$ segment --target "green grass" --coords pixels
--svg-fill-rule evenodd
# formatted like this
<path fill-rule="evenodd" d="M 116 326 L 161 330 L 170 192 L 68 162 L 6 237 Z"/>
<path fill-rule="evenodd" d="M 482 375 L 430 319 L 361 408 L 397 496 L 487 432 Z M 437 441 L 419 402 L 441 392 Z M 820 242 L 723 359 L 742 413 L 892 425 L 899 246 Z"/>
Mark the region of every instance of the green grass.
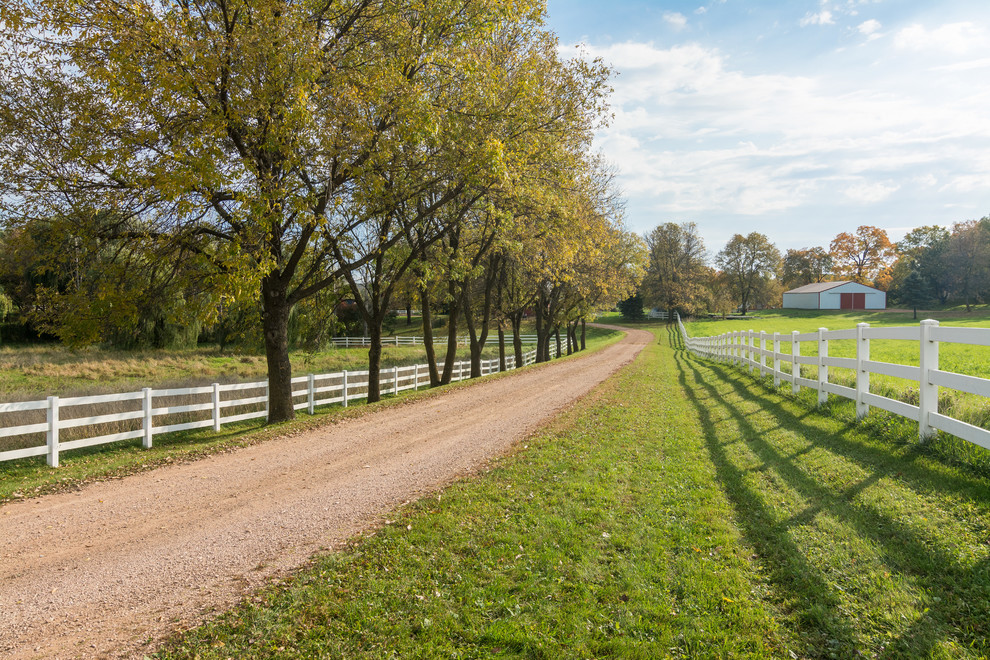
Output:
<path fill-rule="evenodd" d="M 154 436 L 154 447 L 147 450 L 142 448 L 139 439 L 62 452 L 60 456 L 60 468 L 48 468 L 43 457 L 0 462 L 0 502 L 73 488 L 85 482 L 113 478 L 173 463 L 199 459 L 204 456 L 272 439 L 281 435 L 303 431 L 346 417 L 363 414 L 365 404 L 362 398 L 351 399 L 347 410 L 339 405 L 317 407 L 313 417 L 301 412 L 293 422 L 268 426 L 260 419 L 223 426 L 218 433 L 208 429 Z M 588 351 L 597 350 L 621 338 L 621 333 L 588 328 Z M 389 395 L 374 406 L 390 406 L 415 397 L 432 396 L 443 390 L 422 389 L 418 392 L 404 391 L 397 396 Z M 347 355 L 364 355 L 360 348 L 337 352 Z M 471 381 L 462 381 L 446 387 L 467 386 Z"/>
<path fill-rule="evenodd" d="M 752 330 L 788 335 L 795 330 L 802 333 L 814 332 L 822 327 L 832 330 L 853 328 L 864 321 L 874 327 L 899 327 L 917 325 L 922 318 L 934 318 L 944 325 L 967 327 L 990 327 L 990 312 L 963 313 L 955 312 L 936 313 L 913 320 L 910 314 L 902 311 L 862 312 L 814 312 L 802 310 L 774 310 L 753 315 L 743 320 L 693 320 L 684 324 L 690 336 L 713 336 L 727 332 Z M 944 344 L 940 349 L 940 364 L 942 369 L 990 379 L 990 347 Z M 919 351 L 917 342 L 889 340 L 871 340 L 871 359 L 917 366 L 919 362 Z M 829 341 L 829 355 L 839 357 L 855 357 L 854 340 Z M 801 351 L 806 355 L 817 355 L 817 347 L 809 342 L 803 342 Z M 782 352 L 790 353 L 790 340 L 782 338 Z"/>
<path fill-rule="evenodd" d="M 820 327 L 835 330 L 851 328 L 864 321 L 874 327 L 896 327 L 916 325 L 920 322 L 912 319 L 910 312 L 890 310 L 879 312 L 816 312 L 801 310 L 774 310 L 755 314 L 745 320 L 692 320 L 684 325 L 691 336 L 712 336 L 727 332 L 749 330 L 781 333 L 781 352 L 789 354 L 791 350 L 789 335 L 794 330 L 804 333 L 816 331 Z M 942 343 L 939 352 L 939 365 L 944 370 L 981 378 L 990 378 L 990 347 Z M 990 402 L 986 398 L 943 389 L 939 411 L 977 426 L 990 427 Z M 870 340 L 871 360 L 914 366 L 919 365 L 919 344 L 914 340 Z M 873 374 L 871 378 L 871 392 L 917 405 L 917 382 Z M 990 327 L 990 312 L 983 310 L 970 313 L 955 311 L 936 312 L 925 316 L 934 316 L 943 325 L 971 327 Z M 830 340 L 829 355 L 835 357 L 855 357 L 855 340 Z M 854 370 L 832 367 L 829 373 L 829 381 L 851 387 L 855 386 Z M 817 345 L 813 342 L 801 342 L 802 355 L 817 355 Z M 802 367 L 802 375 L 815 379 L 817 370 L 814 366 L 806 365 Z M 790 373 L 790 364 L 782 363 L 783 372 Z M 772 349 L 772 338 L 767 338 L 767 346 Z"/>
<path fill-rule="evenodd" d="M 655 326 L 659 342 L 574 409 L 481 475 L 396 512 L 381 529 L 353 542 L 349 551 L 323 556 L 286 582 L 264 590 L 215 621 L 173 639 L 157 657 L 411 658 L 902 657 L 985 657 L 990 650 L 990 485 L 986 478 L 938 460 L 899 427 L 857 425 L 840 415 L 826 415 L 737 371 L 686 355 L 671 327 Z"/>

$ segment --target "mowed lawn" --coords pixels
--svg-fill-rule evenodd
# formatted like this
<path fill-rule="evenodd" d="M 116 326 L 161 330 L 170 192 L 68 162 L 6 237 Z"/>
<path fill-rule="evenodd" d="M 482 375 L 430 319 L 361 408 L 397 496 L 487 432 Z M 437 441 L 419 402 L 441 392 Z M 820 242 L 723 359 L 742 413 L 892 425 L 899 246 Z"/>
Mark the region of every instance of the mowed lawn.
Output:
<path fill-rule="evenodd" d="M 690 336 L 712 336 L 727 332 L 752 330 L 756 332 L 781 333 L 781 352 L 790 353 L 790 332 L 810 333 L 822 327 L 831 330 L 855 328 L 858 323 L 869 323 L 871 327 L 893 327 L 918 326 L 922 319 L 936 319 L 941 325 L 990 328 L 990 312 L 983 310 L 968 313 L 955 310 L 942 312 L 919 312 L 916 320 L 911 312 L 903 310 L 889 310 L 874 312 L 858 311 L 769 310 L 755 313 L 747 318 L 727 320 L 714 319 L 710 320 L 694 319 L 684 323 Z M 947 344 L 940 349 L 940 364 L 943 369 L 983 378 L 990 378 L 990 347 Z M 871 340 L 871 359 L 916 366 L 919 362 L 918 342 L 899 340 Z M 829 355 L 836 357 L 855 357 L 855 340 L 829 341 Z M 801 350 L 803 355 L 817 355 L 817 346 L 812 342 L 803 342 Z"/>
<path fill-rule="evenodd" d="M 412 658 L 905 657 L 986 657 L 990 647 L 990 479 L 938 461 L 895 428 L 883 431 L 824 415 L 738 371 L 688 356 L 671 326 L 654 326 L 658 341 L 596 393 L 485 472 L 405 508 L 347 550 L 317 558 L 311 568 L 252 597 L 239 608 L 170 642 L 158 657 Z"/>

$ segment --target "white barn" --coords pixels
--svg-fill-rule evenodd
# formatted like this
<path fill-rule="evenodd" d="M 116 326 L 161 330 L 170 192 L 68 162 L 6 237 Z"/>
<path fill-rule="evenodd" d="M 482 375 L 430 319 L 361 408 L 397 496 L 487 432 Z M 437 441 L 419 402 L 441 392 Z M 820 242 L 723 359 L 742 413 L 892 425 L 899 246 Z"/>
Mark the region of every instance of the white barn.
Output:
<path fill-rule="evenodd" d="M 833 310 L 863 310 L 886 309 L 886 292 L 851 281 L 839 281 L 809 284 L 783 293 L 783 308 Z"/>

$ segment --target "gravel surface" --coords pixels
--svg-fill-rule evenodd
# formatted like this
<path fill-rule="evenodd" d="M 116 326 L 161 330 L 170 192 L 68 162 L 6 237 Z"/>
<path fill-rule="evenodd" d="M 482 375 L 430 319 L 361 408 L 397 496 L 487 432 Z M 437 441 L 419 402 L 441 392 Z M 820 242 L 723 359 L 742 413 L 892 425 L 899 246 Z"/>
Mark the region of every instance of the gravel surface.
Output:
<path fill-rule="evenodd" d="M 645 331 L 631 331 L 618 343 L 592 354 L 485 381 L 297 435 L 284 437 L 202 460 L 84 486 L 80 491 L 9 503 L 0 508 L 0 657 L 18 658 L 140 657 L 167 635 L 189 627 L 234 604 L 251 591 L 300 566 L 316 552 L 330 550 L 379 522 L 387 512 L 473 471 L 531 433 L 632 359 L 653 337 Z"/>

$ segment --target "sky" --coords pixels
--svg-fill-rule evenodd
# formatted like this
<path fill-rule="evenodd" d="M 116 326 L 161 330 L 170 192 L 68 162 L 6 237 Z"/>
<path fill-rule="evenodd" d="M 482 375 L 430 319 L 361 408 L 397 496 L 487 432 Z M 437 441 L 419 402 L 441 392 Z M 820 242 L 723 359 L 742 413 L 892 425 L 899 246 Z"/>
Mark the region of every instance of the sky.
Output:
<path fill-rule="evenodd" d="M 735 233 L 761 232 L 782 250 L 827 245 L 839 233 L 865 225 L 881 226 L 895 242 L 914 226 L 946 225 L 990 215 L 990 1 L 977 0 L 710 0 L 692 2 L 648 0 L 549 0 L 548 25 L 559 35 L 562 54 L 601 59 L 614 67 L 611 123 L 596 136 L 596 146 L 619 171 L 618 182 L 626 200 L 626 228 L 642 235 L 663 222 L 695 222 L 711 254 L 717 253 Z"/>

